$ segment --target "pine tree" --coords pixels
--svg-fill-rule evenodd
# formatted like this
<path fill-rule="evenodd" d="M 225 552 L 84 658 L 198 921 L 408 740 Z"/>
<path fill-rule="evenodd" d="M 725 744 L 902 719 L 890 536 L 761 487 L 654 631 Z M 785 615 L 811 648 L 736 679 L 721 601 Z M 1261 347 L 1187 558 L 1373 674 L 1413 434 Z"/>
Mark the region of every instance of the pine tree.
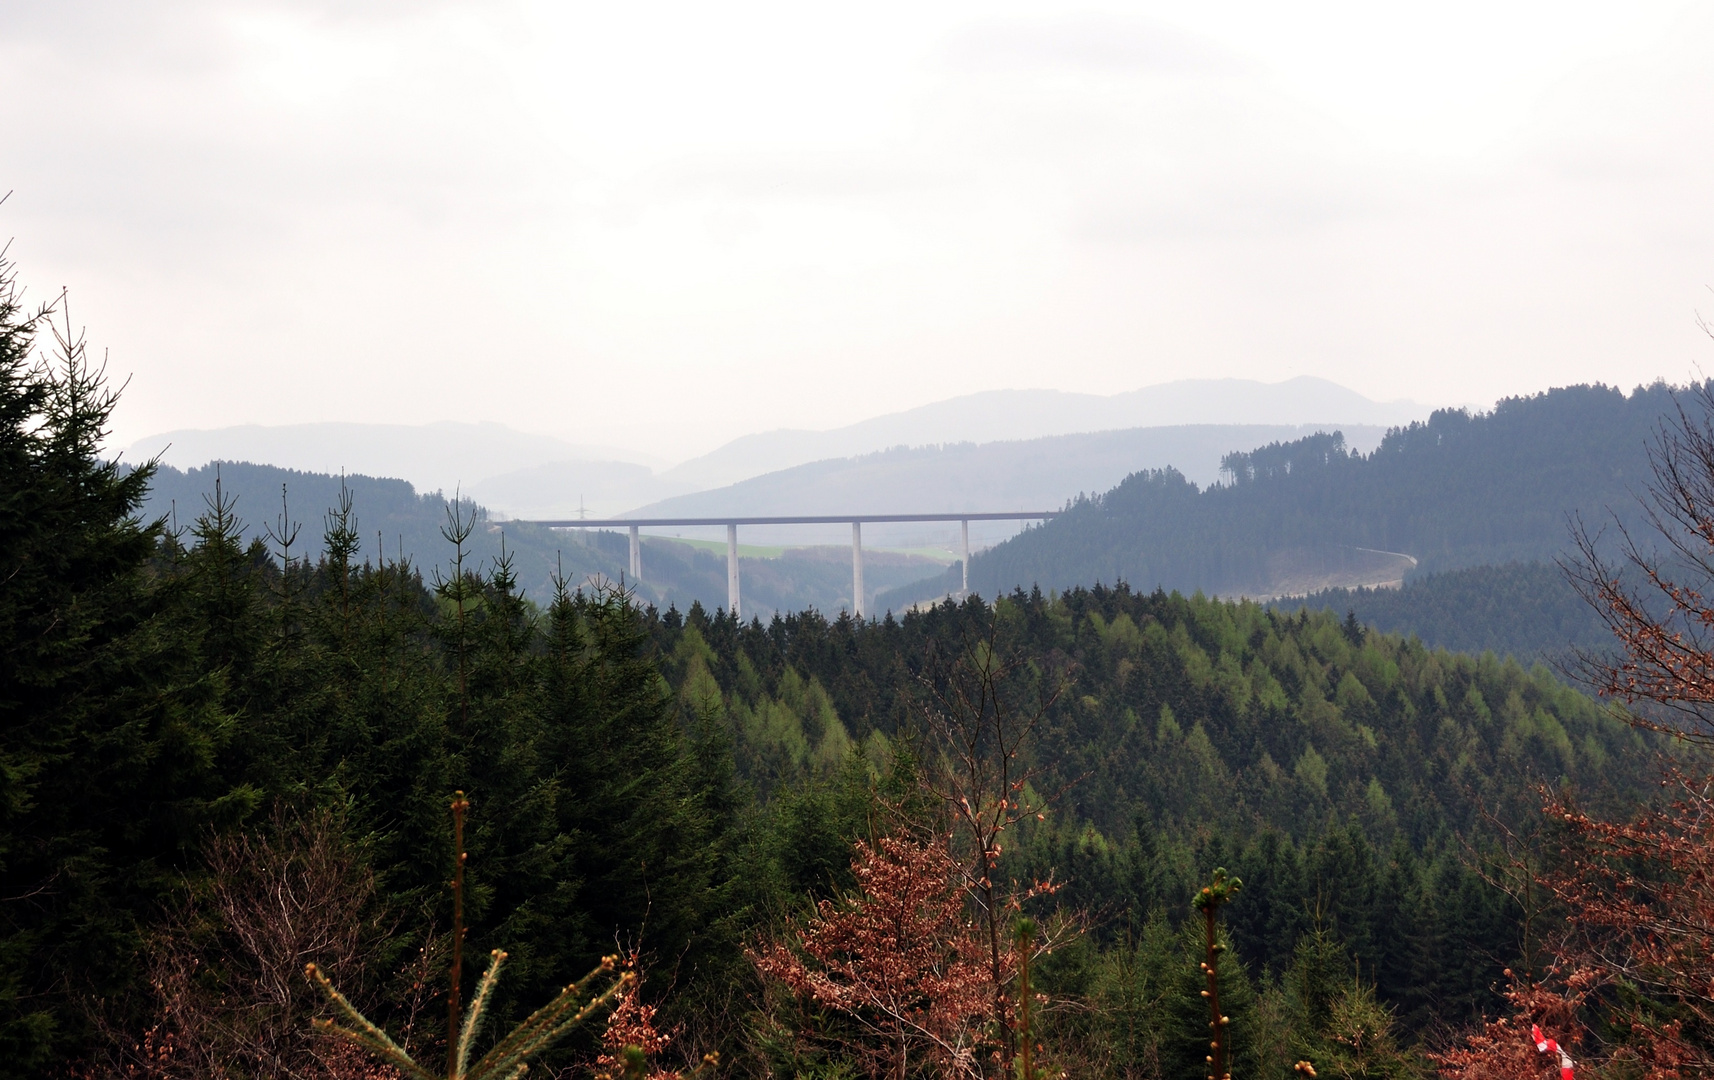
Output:
<path fill-rule="evenodd" d="M 1213 1051 L 1210 1025 L 1212 1020 L 1208 973 L 1203 969 L 1208 954 L 1204 923 L 1200 916 L 1185 923 L 1178 934 L 1171 989 L 1162 1012 L 1161 1073 L 1163 1077 L 1205 1077 L 1209 1075 Z M 1220 1015 L 1228 1019 L 1221 1032 L 1223 1073 L 1236 1077 L 1255 1076 L 1257 1041 L 1254 1027 L 1257 998 L 1255 987 L 1222 928 L 1217 928 L 1214 969 L 1219 995 Z"/>
<path fill-rule="evenodd" d="M 199 671 L 192 650 L 167 616 L 147 568 L 161 528 L 135 520 L 151 471 L 102 460 L 100 451 L 115 398 L 60 305 L 54 332 L 56 358 L 32 364 L 28 354 L 48 312 L 26 313 L 9 264 L 0 263 L 0 561 L 6 576 L 0 595 L 0 877 L 6 884 L 0 906 L 0 1075 L 27 1077 L 88 1044 L 88 1020 L 78 1001 L 105 996 L 121 1002 L 137 980 L 138 927 L 172 883 L 168 867 L 204 824 L 252 807 L 251 792 L 224 784 L 213 766 L 231 731 L 217 704 L 220 676 Z"/>
<path fill-rule="evenodd" d="M 1225 868 L 1215 868 L 1210 883 L 1199 890 L 1191 904 L 1202 920 L 1204 955 L 1198 966 L 1206 985 L 1199 993 L 1208 1010 L 1209 1020 L 1207 1027 L 1209 1053 L 1205 1056 L 1208 1080 L 1231 1080 L 1232 1055 L 1231 1034 L 1231 1015 L 1225 1010 L 1238 1004 L 1235 988 L 1229 981 L 1228 996 L 1224 1009 L 1221 997 L 1221 959 L 1230 949 L 1222 939 L 1218 919 L 1220 908 L 1232 900 L 1243 887 L 1241 879 L 1227 876 Z"/>

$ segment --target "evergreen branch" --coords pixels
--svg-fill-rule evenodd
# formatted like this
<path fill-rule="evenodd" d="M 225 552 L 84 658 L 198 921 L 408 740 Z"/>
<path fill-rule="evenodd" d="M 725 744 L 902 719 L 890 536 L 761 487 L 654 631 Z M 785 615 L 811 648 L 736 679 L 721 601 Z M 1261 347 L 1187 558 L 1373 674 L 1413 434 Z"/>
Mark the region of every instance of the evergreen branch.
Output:
<path fill-rule="evenodd" d="M 357 1030 L 347 1029 L 330 1020 L 317 1021 L 317 1027 L 362 1044 L 422 1080 L 434 1080 L 399 1044 L 348 1001 L 313 962 L 302 968 L 345 1018 L 357 1026 Z"/>
<path fill-rule="evenodd" d="M 602 963 L 534 1013 L 480 1059 L 473 1068 L 467 1068 L 469 1052 L 507 953 L 496 950 L 466 1015 L 455 1059 L 455 1072 L 446 1080 L 518 1080 L 529 1069 L 525 1059 L 590 1017 L 636 980 L 632 972 L 623 972 L 596 997 L 577 1007 L 593 980 L 614 970 L 616 957 L 604 957 Z M 343 1026 L 330 1019 L 312 1021 L 317 1030 L 343 1039 L 384 1059 L 414 1080 L 442 1080 L 419 1065 L 381 1029 L 355 1008 L 313 963 L 306 966 L 306 972 L 352 1027 Z"/>
<path fill-rule="evenodd" d="M 469 806 L 461 790 L 452 801 L 455 849 L 453 951 L 449 1012 L 446 1080 L 519 1080 L 528 1070 L 526 1059 L 602 1008 L 637 981 L 634 971 L 622 971 L 600 994 L 581 1004 L 597 979 L 614 974 L 619 957 L 608 955 L 587 975 L 569 985 L 498 1042 L 471 1068 L 468 1060 L 507 954 L 499 949 L 491 950 L 491 960 L 466 1011 L 459 1008 L 460 943 L 464 933 L 462 910 L 465 855 L 463 848 L 464 812 Z M 331 1020 L 314 1020 L 315 1027 L 375 1054 L 406 1073 L 413 1080 L 440 1080 L 413 1061 L 408 1053 L 350 1003 L 313 962 L 304 970 L 352 1027 L 341 1027 Z"/>
<path fill-rule="evenodd" d="M 499 970 L 507 955 L 504 951 L 496 949 L 491 952 L 491 962 L 479 985 L 466 1015 L 457 1050 L 456 1065 L 452 1080 L 459 1080 L 466 1075 L 470 1049 L 478 1030 L 484 1012 L 496 984 Z"/>
<path fill-rule="evenodd" d="M 557 1038 L 585 1020 L 597 1010 L 606 1006 L 620 993 L 635 980 L 636 976 L 631 972 L 624 972 L 616 982 L 572 1017 L 558 1026 L 549 1034 L 544 1042 Z"/>
<path fill-rule="evenodd" d="M 601 975 L 613 971 L 617 958 L 609 955 L 587 975 L 567 987 L 549 1003 L 541 1007 L 484 1055 L 467 1075 L 469 1080 L 496 1080 L 505 1070 L 541 1048 L 586 1018 L 598 1006 L 604 1004 L 633 977 L 629 972 L 623 973 L 613 986 L 566 1021 L 559 1019 L 572 1008 L 594 980 Z"/>
<path fill-rule="evenodd" d="M 551 1002 L 539 1009 L 484 1055 L 469 1074 L 470 1080 L 488 1080 L 506 1068 L 518 1062 L 547 1042 L 552 1036 L 551 1026 L 575 1000 L 575 985 L 567 988 Z"/>
<path fill-rule="evenodd" d="M 374 1054 L 416 1080 L 440 1080 L 419 1066 L 382 1032 L 377 1037 L 364 1031 L 343 1027 L 328 1019 L 312 1020 L 312 1026 L 325 1034 L 341 1038 Z"/>

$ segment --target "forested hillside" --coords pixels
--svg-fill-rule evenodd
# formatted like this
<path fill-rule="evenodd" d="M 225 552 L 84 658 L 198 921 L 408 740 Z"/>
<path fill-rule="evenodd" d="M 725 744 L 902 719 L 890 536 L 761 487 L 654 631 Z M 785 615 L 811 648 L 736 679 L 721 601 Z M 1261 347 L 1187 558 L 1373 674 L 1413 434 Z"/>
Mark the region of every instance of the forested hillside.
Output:
<path fill-rule="evenodd" d="M 243 546 L 259 539 L 278 559 L 285 553 L 279 539 L 297 530 L 293 556 L 318 554 L 329 511 L 340 506 L 342 488 L 350 499 L 349 525 L 357 538 L 356 561 L 404 560 L 425 570 L 439 564 L 449 551 L 442 530 L 448 526 L 451 497 L 440 493 L 422 494 L 404 480 L 357 475 L 339 476 L 243 462 L 222 462 L 186 471 L 162 466 L 153 471 L 142 511 L 145 518 L 165 517 L 168 530 L 186 533 L 208 509 L 218 486 L 230 507 L 236 539 Z M 475 568 L 499 557 L 503 538 L 522 590 L 539 603 L 550 598 L 554 574 L 561 572 L 575 586 L 594 574 L 617 579 L 627 560 L 623 543 L 606 545 L 584 533 L 557 532 L 520 523 L 491 521 L 485 509 L 465 498 L 457 510 L 476 521 L 466 546 Z"/>
<path fill-rule="evenodd" d="M 1076 501 L 1060 516 L 972 559 L 970 587 L 984 596 L 1038 584 L 1044 589 L 1125 581 L 1136 587 L 1267 597 L 1279 593 L 1279 581 L 1321 568 L 1335 570 L 1367 549 L 1413 555 L 1420 573 L 1552 558 L 1566 546 L 1568 514 L 1582 513 L 1599 523 L 1609 509 L 1628 515 L 1649 478 L 1647 448 L 1662 418 L 1674 409 L 1671 388 L 1658 384 L 1627 393 L 1605 386 L 1574 386 L 1502 401 L 1488 414 L 1442 409 L 1425 422 L 1394 430 L 1368 455 L 1350 453 L 1337 436 L 1317 436 L 1227 457 L 1228 482 L 1202 491 L 1172 470 L 1138 472 L 1102 496 Z M 893 597 L 894 605 L 944 592 L 954 579 L 949 575 Z"/>
<path fill-rule="evenodd" d="M 1069 881 L 1063 901 L 1102 914 L 1097 940 L 1113 943 L 1157 913 L 1178 913 L 1213 865 L 1233 866 L 1254 887 L 1231 913 L 1235 942 L 1252 971 L 1285 971 L 1302 936 L 1317 924 L 1333 931 L 1413 1026 L 1468 1016 L 1491 1002 L 1490 989 L 1515 946 L 1516 912 L 1477 879 L 1463 844 L 1482 842 L 1485 811 L 1517 821 L 1537 800 L 1533 784 L 1571 784 L 1594 805 L 1631 805 L 1653 775 L 1653 756 L 1638 735 L 1542 669 L 1438 651 L 1321 613 L 1288 615 L 1257 606 L 1100 587 L 1049 599 L 1019 592 L 992 609 L 975 601 L 866 625 L 807 614 L 744 627 L 694 610 L 682 624 L 672 613 L 651 623 L 665 669 L 681 700 L 705 712 L 712 703 L 731 728 L 738 771 L 758 790 L 795 804 L 856 745 L 879 765 L 897 739 L 921 734 L 922 676 L 934 650 L 984 639 L 997 618 L 1001 647 L 1030 658 L 1025 698 L 1060 685 L 1033 749 L 1044 792 L 1066 788 L 1057 813 L 1030 831 L 1013 856 L 1018 873 L 1055 869 Z M 832 836 L 825 854 L 801 856 L 831 875 L 841 862 Z"/>
<path fill-rule="evenodd" d="M 1271 607 L 1291 613 L 1301 608 L 1353 614 L 1360 623 L 1387 632 L 1418 636 L 1427 646 L 1472 653 L 1493 652 L 1528 664 L 1538 661 L 1553 663 L 1569 660 L 1574 649 L 1607 649 L 1613 644 L 1610 630 L 1555 564 L 1535 562 L 1476 567 L 1428 574 L 1408 581 L 1399 589 L 1334 589 L 1299 598 L 1276 601 Z"/>

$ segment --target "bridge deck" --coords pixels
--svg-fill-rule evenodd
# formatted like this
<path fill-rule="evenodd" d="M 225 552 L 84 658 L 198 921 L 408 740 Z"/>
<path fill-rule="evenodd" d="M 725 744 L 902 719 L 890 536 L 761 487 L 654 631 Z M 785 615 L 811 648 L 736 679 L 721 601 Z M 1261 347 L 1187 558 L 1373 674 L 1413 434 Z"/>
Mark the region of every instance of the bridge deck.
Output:
<path fill-rule="evenodd" d="M 955 521 L 964 520 L 1026 520 L 1045 519 L 1056 515 L 1058 511 L 1009 511 L 1005 512 L 962 512 L 919 514 L 867 514 L 788 516 L 746 516 L 529 520 L 521 523 L 553 528 L 600 528 L 690 526 L 824 524 Z"/>
<path fill-rule="evenodd" d="M 736 615 L 740 609 L 737 528 L 742 525 L 851 524 L 853 557 L 853 613 L 861 617 L 865 612 L 861 524 L 873 523 L 959 521 L 962 525 L 962 585 L 967 593 L 969 557 L 968 522 L 974 520 L 1034 520 L 1052 518 L 1057 511 L 1001 511 L 912 514 L 880 514 L 576 519 L 522 521 L 522 523 L 551 528 L 627 528 L 630 536 L 630 574 L 635 581 L 642 579 L 640 527 L 695 526 L 723 526 L 727 527 L 729 609 Z"/>

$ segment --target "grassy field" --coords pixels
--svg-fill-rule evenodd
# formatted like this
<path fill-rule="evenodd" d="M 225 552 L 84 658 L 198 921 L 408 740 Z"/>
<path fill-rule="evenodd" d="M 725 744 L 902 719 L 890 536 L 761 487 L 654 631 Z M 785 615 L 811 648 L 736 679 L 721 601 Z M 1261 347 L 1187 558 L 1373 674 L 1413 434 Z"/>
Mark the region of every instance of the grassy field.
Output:
<path fill-rule="evenodd" d="M 646 535 L 642 537 L 645 544 L 672 543 L 680 544 L 723 555 L 727 550 L 727 544 L 722 541 L 653 536 Z M 741 558 L 754 558 L 771 559 L 781 557 L 788 548 L 781 546 L 771 546 L 749 545 L 740 543 L 737 548 Z"/>
<path fill-rule="evenodd" d="M 773 559 L 781 557 L 788 551 L 809 551 L 818 548 L 833 548 L 849 550 L 845 545 L 823 545 L 798 547 L 749 545 L 740 543 L 738 549 L 741 558 L 762 559 Z M 900 549 L 864 546 L 865 552 L 880 552 L 924 557 L 946 565 L 957 560 L 955 554 L 946 549 L 933 547 Z M 656 536 L 643 536 L 644 540 L 650 544 L 665 542 L 682 544 L 713 553 L 724 555 L 728 547 L 724 541 Z"/>

